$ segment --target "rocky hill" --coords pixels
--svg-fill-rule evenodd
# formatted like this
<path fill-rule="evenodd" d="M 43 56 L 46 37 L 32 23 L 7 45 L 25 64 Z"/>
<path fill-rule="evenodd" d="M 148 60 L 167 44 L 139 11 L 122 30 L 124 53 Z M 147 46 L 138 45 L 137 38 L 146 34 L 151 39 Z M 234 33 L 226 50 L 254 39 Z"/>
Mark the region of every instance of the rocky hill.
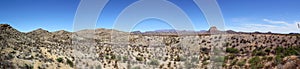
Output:
<path fill-rule="evenodd" d="M 20 32 L 7 24 L 0 24 L 0 69 L 58 69 L 86 68 L 97 69 L 148 69 L 152 68 L 175 69 L 200 69 L 213 68 L 236 69 L 244 68 L 247 69 L 251 68 L 254 69 L 300 69 L 300 34 L 285 34 L 263 33 L 252 33 L 236 32 L 231 30 L 225 31 L 220 31 L 215 27 L 210 28 L 208 31 L 180 31 L 189 34 L 186 34 L 175 36 L 174 31 L 159 31 L 147 33 L 143 32 L 125 32 L 109 29 L 83 30 L 75 32 L 70 32 L 62 30 L 53 32 L 41 29 L 39 29 L 26 33 Z M 192 32 L 197 35 L 191 35 L 187 32 Z M 212 32 L 219 32 L 216 34 L 212 34 Z M 223 34 L 218 34 L 220 32 Z"/>

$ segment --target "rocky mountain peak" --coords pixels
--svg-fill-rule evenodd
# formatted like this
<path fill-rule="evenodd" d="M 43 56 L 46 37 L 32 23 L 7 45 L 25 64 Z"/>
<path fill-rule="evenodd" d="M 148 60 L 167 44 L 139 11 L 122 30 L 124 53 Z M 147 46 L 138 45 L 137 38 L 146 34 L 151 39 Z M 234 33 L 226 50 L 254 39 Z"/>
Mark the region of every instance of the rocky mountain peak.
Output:
<path fill-rule="evenodd" d="M 50 32 L 41 28 L 37 28 L 39 29 L 34 30 L 28 33 L 36 33 L 40 34 L 44 33 L 48 33 Z"/>
<path fill-rule="evenodd" d="M 11 29 L 13 28 L 8 24 L 0 24 L 0 30 Z"/>
<path fill-rule="evenodd" d="M 210 27 L 209 31 L 219 31 L 216 26 L 211 26 L 213 27 Z"/>
<path fill-rule="evenodd" d="M 61 30 L 53 32 L 60 35 L 65 34 L 69 34 L 70 32 L 64 30 Z"/>
<path fill-rule="evenodd" d="M 30 32 L 26 33 L 28 36 L 34 37 L 38 37 L 45 36 L 53 34 L 52 33 L 48 31 L 41 28 L 39 28 Z"/>
<path fill-rule="evenodd" d="M 220 32 L 217 28 L 216 26 L 212 26 L 212 28 L 211 26 L 208 32 L 211 33 L 216 33 Z"/>
<path fill-rule="evenodd" d="M 22 33 L 18 31 L 8 24 L 0 24 L 0 32 L 2 33 L 13 34 L 17 34 Z"/>

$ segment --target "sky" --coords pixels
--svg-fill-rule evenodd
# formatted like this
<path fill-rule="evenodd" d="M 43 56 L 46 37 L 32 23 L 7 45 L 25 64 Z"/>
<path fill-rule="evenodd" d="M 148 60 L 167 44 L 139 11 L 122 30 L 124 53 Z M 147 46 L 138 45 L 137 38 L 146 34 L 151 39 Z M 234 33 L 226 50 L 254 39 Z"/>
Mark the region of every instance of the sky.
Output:
<path fill-rule="evenodd" d="M 269 31 L 277 33 L 291 33 L 289 32 L 299 33 L 300 31 L 297 27 L 297 23 L 300 23 L 300 11 L 299 0 L 216 0 L 219 6 L 225 22 L 225 30 L 231 30 L 249 32 L 259 31 L 263 32 L 267 32 Z M 73 27 L 74 19 L 78 7 L 80 3 L 80 0 L 0 0 L 0 23 L 4 23 L 9 24 L 18 30 L 22 32 L 29 32 L 36 29 L 41 28 L 51 31 L 65 30 L 69 31 L 73 31 Z M 104 8 L 98 18 L 96 26 L 98 28 L 105 28 L 112 29 L 115 21 L 123 10 L 130 5 L 134 3 L 139 0 L 110 0 Z M 194 26 L 196 31 L 203 30 L 207 30 L 210 26 L 206 21 L 205 17 L 202 12 L 195 3 L 191 0 L 168 0 L 177 6 L 184 11 L 191 21 Z M 148 19 L 141 22 L 134 27 L 134 30 L 147 31 L 162 29 L 170 29 L 173 27 L 165 21 L 156 19 Z M 182 25 L 186 25 L 183 22 Z M 157 11 L 156 9 L 152 11 Z"/>

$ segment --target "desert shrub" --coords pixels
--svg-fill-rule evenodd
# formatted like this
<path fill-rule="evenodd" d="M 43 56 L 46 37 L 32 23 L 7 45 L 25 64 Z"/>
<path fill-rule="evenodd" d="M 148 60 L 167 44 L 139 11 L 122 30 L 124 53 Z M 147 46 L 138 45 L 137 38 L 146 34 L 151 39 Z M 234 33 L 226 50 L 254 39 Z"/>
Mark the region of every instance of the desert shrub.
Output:
<path fill-rule="evenodd" d="M 102 69 L 101 65 L 97 65 L 96 68 L 97 69 Z"/>
<path fill-rule="evenodd" d="M 281 54 L 284 50 L 284 48 L 282 47 L 278 47 L 274 49 L 276 50 L 275 51 L 276 55 L 277 55 Z"/>
<path fill-rule="evenodd" d="M 191 62 L 198 62 L 199 61 L 197 57 L 192 57 L 191 60 Z"/>
<path fill-rule="evenodd" d="M 121 61 L 122 57 L 121 56 L 117 56 L 116 60 Z"/>
<path fill-rule="evenodd" d="M 234 54 L 230 54 L 226 56 L 225 55 L 225 59 L 231 59 L 231 60 L 235 58 L 236 56 Z"/>
<path fill-rule="evenodd" d="M 282 56 L 282 57 L 294 55 L 300 55 L 300 54 L 299 51 L 300 53 L 300 48 L 294 47 L 285 48 L 281 47 L 277 47 L 275 50 L 276 55 Z"/>
<path fill-rule="evenodd" d="M 67 60 L 67 64 L 71 67 L 75 66 L 74 65 L 72 61 L 68 59 Z"/>
<path fill-rule="evenodd" d="M 268 56 L 267 61 L 272 61 L 273 59 L 273 57 L 269 57 Z"/>
<path fill-rule="evenodd" d="M 243 60 L 239 62 L 236 64 L 239 66 L 244 66 L 246 62 L 246 60 Z"/>
<path fill-rule="evenodd" d="M 231 65 L 235 65 L 238 60 L 236 59 L 232 61 L 231 64 Z"/>
<path fill-rule="evenodd" d="M 214 56 L 212 60 L 216 62 L 223 62 L 225 57 L 223 56 L 216 56 L 215 58 Z"/>
<path fill-rule="evenodd" d="M 175 57 L 174 61 L 186 61 L 186 58 L 181 56 L 180 56 L 176 58 Z"/>
<path fill-rule="evenodd" d="M 259 65 L 253 65 L 249 66 L 252 68 L 250 69 L 262 69 L 263 67 L 263 65 L 261 64 L 257 64 Z"/>
<path fill-rule="evenodd" d="M 264 56 L 262 56 L 262 60 L 267 60 L 268 57 Z"/>
<path fill-rule="evenodd" d="M 110 59 L 109 55 L 104 55 L 105 59 Z"/>
<path fill-rule="evenodd" d="M 159 65 L 159 61 L 154 59 L 152 61 L 151 59 L 150 65 Z"/>
<path fill-rule="evenodd" d="M 63 62 L 63 58 L 60 57 L 55 60 L 58 62 Z"/>
<path fill-rule="evenodd" d="M 111 59 L 116 59 L 116 56 L 115 55 L 111 55 Z"/>
<path fill-rule="evenodd" d="M 197 65 L 194 65 L 194 64 L 187 61 L 185 63 L 184 61 L 185 69 L 190 69 L 195 67 Z"/>
<path fill-rule="evenodd" d="M 141 67 L 139 66 L 135 66 L 137 67 L 133 67 L 132 69 L 141 69 Z"/>
<path fill-rule="evenodd" d="M 249 60 L 250 65 L 251 64 L 256 64 L 260 62 L 262 60 L 257 56 L 254 57 Z"/>
<path fill-rule="evenodd" d="M 31 65 L 25 64 L 25 68 L 28 69 L 33 69 L 33 66 Z"/>
<path fill-rule="evenodd" d="M 226 48 L 226 52 L 229 53 L 239 53 L 239 50 L 234 48 Z"/>
<path fill-rule="evenodd" d="M 296 48 L 291 47 L 284 50 L 284 55 L 286 56 L 295 55 L 299 55 Z"/>
<path fill-rule="evenodd" d="M 262 51 L 255 51 L 253 52 L 254 56 L 264 56 L 268 53 L 266 53 Z"/>
<path fill-rule="evenodd" d="M 10 60 L 14 58 L 14 55 L 10 53 L 9 55 L 8 53 L 5 57 L 6 60 Z"/>
<path fill-rule="evenodd" d="M 210 51 L 210 49 L 206 48 L 200 48 L 202 52 L 207 53 L 211 52 Z"/>
<path fill-rule="evenodd" d="M 283 60 L 282 61 L 283 56 L 281 55 L 276 55 L 275 59 L 275 63 L 278 64 L 280 64 Z"/>
<path fill-rule="evenodd" d="M 249 60 L 250 65 L 251 64 L 250 68 L 251 66 L 251 69 L 260 69 L 262 66 L 262 64 L 260 64 L 261 59 L 257 56 L 254 57 Z"/>
<path fill-rule="evenodd" d="M 230 44 L 231 43 L 227 42 L 223 45 L 226 47 L 230 45 Z"/>
<path fill-rule="evenodd" d="M 127 61 L 128 59 L 128 57 L 127 56 L 123 56 L 122 58 L 123 62 Z"/>
<path fill-rule="evenodd" d="M 272 51 L 271 50 L 270 48 L 266 48 L 265 51 L 266 52 L 268 53 Z"/>
<path fill-rule="evenodd" d="M 210 60 L 210 57 L 204 57 L 203 61 Z"/>
<path fill-rule="evenodd" d="M 203 65 L 206 65 L 210 63 L 206 61 L 205 61 L 204 60 Z"/>
<path fill-rule="evenodd" d="M 141 57 L 136 57 L 136 60 L 139 61 L 143 61 L 143 58 Z"/>

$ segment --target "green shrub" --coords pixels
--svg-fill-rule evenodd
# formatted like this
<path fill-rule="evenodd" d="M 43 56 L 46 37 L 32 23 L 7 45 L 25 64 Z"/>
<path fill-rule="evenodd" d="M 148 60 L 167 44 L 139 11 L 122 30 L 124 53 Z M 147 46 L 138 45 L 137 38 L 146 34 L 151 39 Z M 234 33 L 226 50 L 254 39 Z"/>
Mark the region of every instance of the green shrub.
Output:
<path fill-rule="evenodd" d="M 97 65 L 96 68 L 97 69 L 102 69 L 101 65 Z"/>
<path fill-rule="evenodd" d="M 277 47 L 275 50 L 276 55 L 278 55 L 282 57 L 294 55 L 300 55 L 300 54 L 299 51 L 300 53 L 300 48 L 296 47 L 282 48 L 284 47 Z"/>
<path fill-rule="evenodd" d="M 253 54 L 254 52 L 254 56 L 264 56 L 268 53 L 266 53 L 262 51 L 254 51 Z"/>
<path fill-rule="evenodd" d="M 178 56 L 178 57 L 173 60 L 175 61 L 186 61 L 186 58 L 181 56 Z"/>
<path fill-rule="evenodd" d="M 159 61 L 154 59 L 155 60 L 151 60 L 150 65 L 157 65 L 155 66 L 159 65 Z"/>
<path fill-rule="evenodd" d="M 267 53 L 271 52 L 271 49 L 270 48 L 266 48 L 265 51 L 265 52 L 269 52 Z"/>
<path fill-rule="evenodd" d="M 262 65 L 263 64 L 260 64 L 261 59 L 257 56 L 254 57 L 249 60 L 250 65 L 251 64 L 250 68 L 251 66 L 251 69 L 261 69 Z"/>
<path fill-rule="evenodd" d="M 60 57 L 55 60 L 58 62 L 63 62 L 63 58 Z"/>
<path fill-rule="evenodd" d="M 206 65 L 210 63 L 206 61 L 205 61 L 204 60 L 203 65 Z"/>
<path fill-rule="evenodd" d="M 117 56 L 116 60 L 121 61 L 122 57 L 121 56 Z"/>
<path fill-rule="evenodd" d="M 251 64 L 252 66 L 252 64 L 256 64 L 260 62 L 262 60 L 257 56 L 254 57 L 249 60 L 250 65 Z"/>
<path fill-rule="evenodd" d="M 239 53 L 239 50 L 234 48 L 226 48 L 226 52 L 229 53 Z"/>
<path fill-rule="evenodd" d="M 33 67 L 34 66 L 30 65 L 25 64 L 25 68 L 28 69 L 33 69 Z"/>
<path fill-rule="evenodd" d="M 282 61 L 283 56 L 281 55 L 276 55 L 275 59 L 275 63 L 278 64 L 280 64 L 283 60 Z"/>
<path fill-rule="evenodd" d="M 284 48 L 282 47 L 278 47 L 274 49 L 276 50 L 275 51 L 276 55 L 277 55 L 281 54 L 284 50 Z"/>
<path fill-rule="evenodd" d="M 123 63 L 124 62 L 128 60 L 128 57 L 127 56 L 123 56 L 122 59 Z"/>
<path fill-rule="evenodd" d="M 111 55 L 111 59 L 116 59 L 116 56 L 115 55 Z"/>
<path fill-rule="evenodd" d="M 74 65 L 72 61 L 68 59 L 67 60 L 67 64 L 71 67 L 75 66 Z"/>
<path fill-rule="evenodd" d="M 225 59 L 231 59 L 231 60 L 235 58 L 236 56 L 234 54 L 230 54 L 226 56 L 225 55 Z"/>
<path fill-rule="evenodd" d="M 229 41 L 228 43 L 227 41 L 224 45 L 225 47 L 226 45 L 226 47 L 230 45 Z"/>
<path fill-rule="evenodd" d="M 241 61 L 236 64 L 239 66 L 244 66 L 246 62 L 245 60 Z"/>
<path fill-rule="evenodd" d="M 136 57 L 136 60 L 139 61 L 143 61 L 143 58 L 141 57 Z"/>
<path fill-rule="evenodd" d="M 231 65 L 235 65 L 238 60 L 236 59 L 232 61 L 231 64 Z"/>
<path fill-rule="evenodd" d="M 263 67 L 263 65 L 261 64 L 257 64 L 259 65 L 253 65 L 249 66 L 252 68 L 250 69 L 262 69 Z"/>
<path fill-rule="evenodd" d="M 213 61 L 218 62 L 223 62 L 225 57 L 223 56 L 215 56 L 217 57 L 213 57 Z"/>
<path fill-rule="evenodd" d="M 197 57 L 192 57 L 191 60 L 191 62 L 198 62 L 199 61 Z"/>
<path fill-rule="evenodd" d="M 139 66 L 135 66 L 137 67 L 133 67 L 132 69 L 141 69 L 141 67 Z"/>
<path fill-rule="evenodd" d="M 272 61 L 273 59 L 273 57 L 269 57 L 268 56 L 267 61 Z"/>

